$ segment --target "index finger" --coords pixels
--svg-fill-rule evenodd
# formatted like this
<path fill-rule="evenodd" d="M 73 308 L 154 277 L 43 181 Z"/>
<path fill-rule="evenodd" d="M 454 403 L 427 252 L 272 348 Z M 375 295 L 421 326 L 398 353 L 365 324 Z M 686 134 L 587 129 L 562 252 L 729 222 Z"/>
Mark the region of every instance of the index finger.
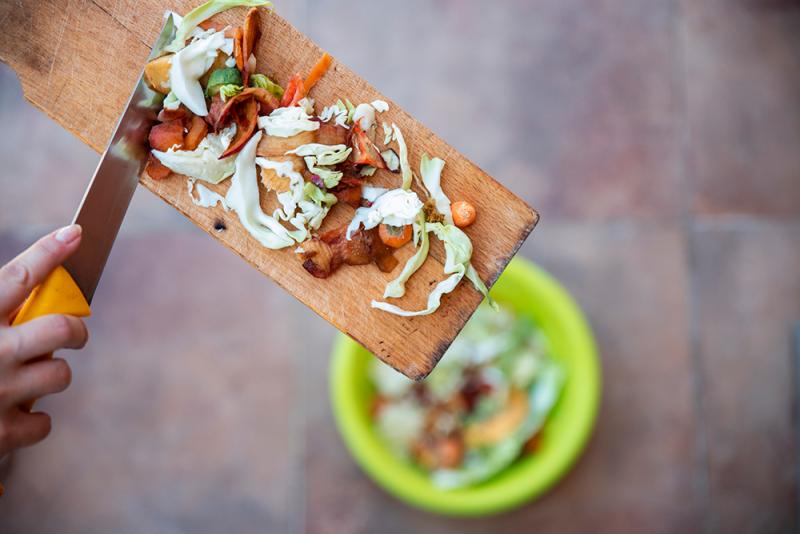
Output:
<path fill-rule="evenodd" d="M 7 317 L 22 304 L 33 288 L 44 280 L 50 272 L 63 263 L 77 248 L 80 242 L 81 230 L 80 225 L 70 225 L 54 232 L 40 239 L 26 250 L 0 269 L 0 317 Z"/>

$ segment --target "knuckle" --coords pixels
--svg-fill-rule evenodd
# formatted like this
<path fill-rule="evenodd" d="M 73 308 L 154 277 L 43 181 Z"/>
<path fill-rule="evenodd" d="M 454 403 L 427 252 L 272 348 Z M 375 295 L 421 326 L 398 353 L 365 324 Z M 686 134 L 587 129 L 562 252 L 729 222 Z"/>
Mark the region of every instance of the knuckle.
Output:
<path fill-rule="evenodd" d="M 69 317 L 65 315 L 53 315 L 49 320 L 50 322 L 49 327 L 59 342 L 64 342 L 70 340 L 73 335 L 73 330 L 72 323 Z"/>
<path fill-rule="evenodd" d="M 55 387 L 57 387 L 59 391 L 62 391 L 70 385 L 72 378 L 72 374 L 71 369 L 66 361 L 62 359 L 54 359 L 52 362 L 51 376 Z"/>
<path fill-rule="evenodd" d="M 49 435 L 52 429 L 52 421 L 51 417 L 47 414 L 42 413 L 37 416 L 40 418 L 39 429 L 38 435 L 36 437 L 36 441 L 40 441 L 45 438 Z"/>
<path fill-rule="evenodd" d="M 0 331 L 0 361 L 11 359 L 15 358 L 21 349 L 21 339 L 19 335 L 11 329 L 8 329 Z"/>
<path fill-rule="evenodd" d="M 30 269 L 23 261 L 13 261 L 0 269 L 0 278 L 13 285 L 21 287 L 29 287 L 32 279 L 32 274 Z"/>

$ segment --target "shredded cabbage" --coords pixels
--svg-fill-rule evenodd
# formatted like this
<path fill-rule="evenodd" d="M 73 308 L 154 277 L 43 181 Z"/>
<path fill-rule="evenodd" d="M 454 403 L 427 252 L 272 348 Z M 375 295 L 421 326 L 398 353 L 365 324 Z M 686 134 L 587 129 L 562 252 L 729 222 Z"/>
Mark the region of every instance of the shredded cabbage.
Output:
<path fill-rule="evenodd" d="M 200 207 L 210 208 L 220 204 L 225 211 L 230 211 L 223 196 L 218 193 L 211 190 L 202 184 L 195 184 L 195 180 L 190 178 L 187 182 L 188 193 L 193 203 L 194 204 Z M 196 188 L 198 194 L 196 199 L 194 196 L 192 191 Z"/>
<path fill-rule="evenodd" d="M 428 255 L 429 249 L 429 238 L 427 234 L 426 223 L 423 213 L 419 214 L 418 221 L 414 223 L 414 234 L 421 240 L 415 254 L 408 259 L 399 276 L 386 285 L 383 298 L 401 298 L 405 293 L 405 285 L 408 280 L 424 263 Z"/>
<path fill-rule="evenodd" d="M 311 156 L 305 156 L 304 160 L 309 171 L 313 174 L 317 175 L 324 183 L 326 188 L 332 188 L 337 186 L 343 175 L 343 172 L 334 170 L 324 167 L 317 166 L 315 157 Z"/>
<path fill-rule="evenodd" d="M 257 173 L 256 168 L 256 148 L 262 136 L 262 132 L 257 132 L 248 142 L 236 158 L 235 170 L 230 187 L 225 198 L 227 205 L 236 212 L 244 228 L 264 246 L 271 249 L 280 249 L 293 245 L 295 242 L 287 229 L 278 222 L 275 218 L 265 214 L 260 207 Z"/>
<path fill-rule="evenodd" d="M 179 108 L 181 103 L 179 99 L 176 97 L 174 92 L 170 91 L 165 98 L 163 102 L 163 108 L 169 110 L 176 110 Z"/>
<path fill-rule="evenodd" d="M 367 230 L 377 226 L 382 223 L 393 226 L 404 226 L 413 223 L 423 206 L 415 192 L 395 189 L 386 192 L 377 198 L 370 207 L 362 207 L 357 209 L 353 218 L 347 228 L 346 237 L 349 241 L 353 232 L 357 230 L 362 223 Z"/>
<path fill-rule="evenodd" d="M 325 193 L 316 185 L 310 182 L 306 182 L 304 186 L 304 197 L 319 206 L 325 206 L 329 207 L 333 205 L 337 202 L 336 196 L 330 193 Z"/>
<path fill-rule="evenodd" d="M 275 109 L 267 116 L 259 116 L 258 123 L 259 128 L 264 129 L 267 134 L 272 136 L 288 138 L 305 131 L 314 131 L 319 129 L 319 122 L 313 120 L 303 107 L 297 106 L 285 107 Z"/>
<path fill-rule="evenodd" d="M 236 126 L 233 124 L 218 134 L 208 134 L 193 151 L 177 150 L 170 148 L 165 152 L 156 150 L 152 150 L 153 155 L 164 165 L 174 172 L 185 175 L 191 178 L 205 181 L 214 184 L 219 183 L 234 174 L 235 166 L 235 157 L 231 156 L 223 159 L 218 159 L 229 145 L 236 131 Z"/>
<path fill-rule="evenodd" d="M 382 100 L 374 100 L 371 104 L 372 107 L 379 113 L 388 111 L 389 109 L 389 104 Z"/>
<path fill-rule="evenodd" d="M 392 128 L 394 132 L 394 137 L 397 142 L 399 149 L 400 168 L 401 170 L 403 182 L 402 183 L 402 189 L 409 190 L 412 182 L 412 174 L 408 159 L 408 150 L 401 131 L 396 124 L 392 124 Z"/>
<path fill-rule="evenodd" d="M 386 164 L 388 170 L 393 172 L 398 170 L 400 164 L 399 159 L 396 153 L 392 149 L 388 149 L 380 153 L 382 158 Z"/>
<path fill-rule="evenodd" d="M 310 172 L 320 177 L 327 188 L 333 188 L 338 184 L 343 175 L 342 172 L 333 170 L 328 167 L 345 161 L 353 150 L 345 145 L 326 145 L 315 143 L 302 145 L 285 153 L 288 155 L 293 154 L 303 157 L 307 167 Z"/>
<path fill-rule="evenodd" d="M 386 123 L 382 121 L 382 127 L 384 135 L 384 145 L 388 145 L 392 140 L 394 136 L 393 128 Z"/>
<path fill-rule="evenodd" d="M 354 111 L 352 117 L 353 124 L 359 124 L 362 130 L 367 131 L 375 124 L 375 109 L 370 104 L 362 103 L 357 106 Z"/>
<path fill-rule="evenodd" d="M 278 193 L 277 198 L 282 207 L 275 210 L 272 216 L 276 219 L 289 222 L 296 230 L 288 230 L 289 237 L 300 243 L 309 237 L 309 229 L 318 229 L 332 206 L 338 201 L 333 194 L 326 194 L 312 183 L 305 183 L 301 174 L 295 171 L 291 162 L 277 162 L 258 156 L 255 161 L 258 166 L 274 170 L 280 177 L 286 177 L 290 179 L 289 191 Z"/>
<path fill-rule="evenodd" d="M 415 311 L 409 311 L 382 301 L 372 301 L 371 306 L 397 315 L 409 317 L 414 316 L 428 315 L 437 310 L 440 305 L 442 296 L 453 291 L 466 273 L 472 253 L 472 245 L 470 240 L 460 229 L 453 225 L 443 225 L 439 223 L 427 223 L 426 228 L 444 242 L 446 257 L 444 267 L 444 273 L 450 276 L 437 284 L 428 297 L 426 309 Z"/>
<path fill-rule="evenodd" d="M 452 225 L 453 221 L 450 206 L 450 201 L 441 189 L 441 173 L 445 164 L 444 160 L 437 158 L 430 158 L 426 153 L 421 156 L 420 171 L 423 183 L 430 197 L 434 200 L 437 211 L 442 215 L 447 223 Z"/>
<path fill-rule="evenodd" d="M 170 88 L 176 98 L 195 114 L 201 116 L 209 115 L 204 92 L 199 80 L 212 65 L 217 55 L 217 51 L 226 44 L 226 38 L 222 32 L 213 32 L 208 38 L 196 40 L 175 54 L 172 58 L 170 64 Z"/>
<path fill-rule="evenodd" d="M 359 175 L 365 177 L 370 177 L 374 175 L 377 170 L 377 168 L 369 165 L 364 165 L 359 172 Z"/>
<path fill-rule="evenodd" d="M 310 143 L 298 147 L 292 150 L 286 152 L 286 155 L 292 154 L 304 157 L 314 157 L 317 165 L 329 166 L 344 162 L 350 154 L 352 149 L 343 144 L 337 145 L 327 145 L 315 143 Z"/>
<path fill-rule="evenodd" d="M 186 14 L 179 22 L 176 17 L 175 22 L 178 26 L 174 40 L 165 48 L 166 51 L 173 52 L 178 52 L 184 48 L 186 41 L 195 28 L 201 23 L 216 14 L 234 7 L 242 6 L 247 7 L 272 6 L 271 2 L 264 0 L 209 0 Z"/>
<path fill-rule="evenodd" d="M 344 104 L 339 99 L 338 103 L 331 106 L 325 107 L 319 117 L 324 122 L 328 122 L 333 119 L 335 124 L 349 129 L 347 122 L 348 111 Z"/>
<path fill-rule="evenodd" d="M 237 95 L 243 91 L 244 87 L 239 85 L 231 84 L 227 84 L 219 87 L 219 93 L 222 100 L 224 102 L 229 98 L 231 98 Z"/>
<path fill-rule="evenodd" d="M 279 85 L 271 80 L 264 74 L 252 74 L 250 77 L 250 83 L 251 87 L 256 87 L 265 89 L 274 96 L 279 99 L 283 97 L 284 89 Z"/>
<path fill-rule="evenodd" d="M 362 198 L 372 203 L 374 203 L 377 198 L 384 194 L 389 190 L 385 188 L 369 186 L 362 186 Z"/>

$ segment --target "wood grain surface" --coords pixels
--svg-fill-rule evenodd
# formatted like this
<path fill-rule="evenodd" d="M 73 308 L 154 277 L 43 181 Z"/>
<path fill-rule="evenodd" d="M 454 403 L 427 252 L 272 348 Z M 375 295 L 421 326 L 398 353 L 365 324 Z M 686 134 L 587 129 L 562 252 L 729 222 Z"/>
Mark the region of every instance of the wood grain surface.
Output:
<path fill-rule="evenodd" d="M 166 8 L 185 14 L 197 1 L 25 0 L 20 2 L 0 1 L 0 58 L 17 72 L 27 99 L 99 153 L 103 150 L 160 29 Z M 413 379 L 426 377 L 482 299 L 467 281 L 443 299 L 441 308 L 432 316 L 403 318 L 370 308 L 370 300 L 381 298 L 384 286 L 400 272 L 382 273 L 373 265 L 343 268 L 325 281 L 310 277 L 290 249 L 275 252 L 264 248 L 241 227 L 235 213 L 195 207 L 188 197 L 185 178 L 175 175 L 158 182 L 142 176 L 141 183 L 192 221 L 391 366 Z M 465 199 L 478 206 L 478 221 L 466 230 L 474 245 L 473 266 L 490 287 L 539 220 L 535 211 L 334 58 L 330 72 L 311 91 L 319 109 L 344 97 L 356 103 L 384 99 L 391 108 L 378 119 L 399 125 L 409 146 L 411 167 L 417 172 L 422 153 L 443 158 L 447 163 L 442 177 L 443 189 L 452 200 Z M 283 85 L 294 72 L 307 73 L 323 51 L 277 14 L 264 12 L 261 18 L 263 33 L 256 51 L 259 69 Z M 442 279 L 443 247 L 433 238 L 430 258 L 409 282 L 407 296 L 394 302 L 408 309 L 423 308 L 429 290 Z M 352 208 L 337 204 L 321 230 L 340 225 L 352 217 Z M 397 187 L 399 176 L 381 170 L 373 178 L 373 184 Z M 245 10 L 237 8 L 216 17 L 232 25 L 241 25 Z M 401 264 L 414 252 L 409 245 L 397 253 Z M 225 284 L 226 272 L 219 272 L 218 283 Z M 155 275 L 168 277 L 175 274 L 155 270 Z M 280 321 L 280 317 L 265 317 L 264 321 Z M 265 194 L 263 205 L 271 205 Z"/>

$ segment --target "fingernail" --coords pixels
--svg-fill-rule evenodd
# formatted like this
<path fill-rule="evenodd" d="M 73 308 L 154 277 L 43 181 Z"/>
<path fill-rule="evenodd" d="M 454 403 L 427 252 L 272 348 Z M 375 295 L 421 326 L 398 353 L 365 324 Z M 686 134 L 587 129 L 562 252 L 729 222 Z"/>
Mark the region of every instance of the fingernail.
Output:
<path fill-rule="evenodd" d="M 68 244 L 72 242 L 80 236 L 82 232 L 81 226 L 76 224 L 72 224 L 74 225 L 67 226 L 57 231 L 55 235 L 55 239 L 61 243 Z"/>

